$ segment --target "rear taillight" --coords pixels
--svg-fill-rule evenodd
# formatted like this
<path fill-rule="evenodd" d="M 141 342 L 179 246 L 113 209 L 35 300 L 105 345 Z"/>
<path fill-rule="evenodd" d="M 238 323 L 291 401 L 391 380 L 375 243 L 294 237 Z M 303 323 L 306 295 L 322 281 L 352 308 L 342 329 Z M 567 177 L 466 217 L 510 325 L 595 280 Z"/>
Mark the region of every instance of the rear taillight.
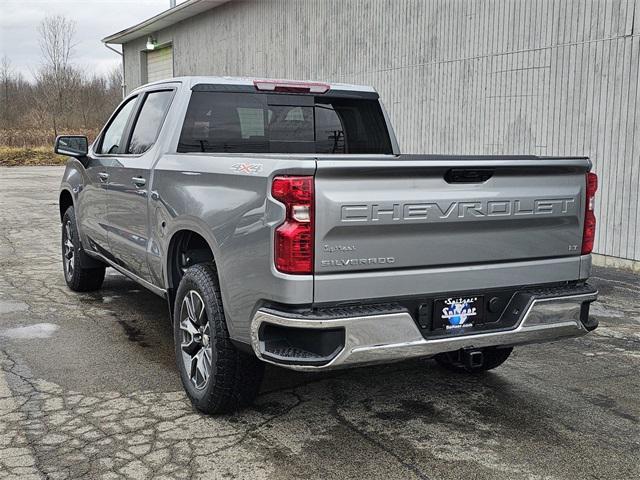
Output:
<path fill-rule="evenodd" d="M 597 190 L 598 182 L 597 175 L 590 172 L 586 174 L 586 206 L 585 211 L 584 230 L 581 254 L 588 254 L 592 252 L 595 238 L 596 226 L 596 220 L 594 210 L 595 195 Z"/>
<path fill-rule="evenodd" d="M 282 273 L 293 274 L 313 274 L 313 258 L 314 244 L 313 237 L 314 215 L 313 207 L 314 203 L 314 187 L 313 176 L 280 176 L 274 178 L 272 185 L 272 194 L 273 198 L 283 203 L 286 209 L 285 222 L 275 230 L 275 254 L 274 258 L 276 269 Z"/>

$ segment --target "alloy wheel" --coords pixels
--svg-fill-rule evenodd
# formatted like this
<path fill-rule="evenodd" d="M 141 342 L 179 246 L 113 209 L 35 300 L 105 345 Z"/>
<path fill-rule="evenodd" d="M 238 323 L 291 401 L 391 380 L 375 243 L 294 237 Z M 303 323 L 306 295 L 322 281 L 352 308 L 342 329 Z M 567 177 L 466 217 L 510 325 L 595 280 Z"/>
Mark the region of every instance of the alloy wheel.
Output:
<path fill-rule="evenodd" d="M 182 300 L 179 322 L 182 334 L 181 349 L 184 368 L 192 383 L 196 389 L 203 389 L 206 385 L 210 375 L 212 366 L 212 350 L 210 328 L 203 299 L 197 291 L 189 290 Z"/>
<path fill-rule="evenodd" d="M 69 220 L 64 224 L 63 237 L 63 258 L 65 274 L 67 275 L 67 278 L 72 278 L 74 271 L 75 266 L 74 245 L 72 239 L 71 221 Z"/>

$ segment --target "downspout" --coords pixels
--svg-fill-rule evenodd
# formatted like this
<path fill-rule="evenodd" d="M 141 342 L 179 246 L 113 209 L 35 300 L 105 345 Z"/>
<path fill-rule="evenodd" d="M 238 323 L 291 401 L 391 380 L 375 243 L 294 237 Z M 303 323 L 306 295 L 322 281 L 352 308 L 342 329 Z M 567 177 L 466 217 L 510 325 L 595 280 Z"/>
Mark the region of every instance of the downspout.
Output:
<path fill-rule="evenodd" d="M 122 95 L 123 99 L 126 95 L 125 72 L 124 67 L 124 58 L 123 53 L 115 49 L 109 45 L 105 43 L 104 42 L 105 47 L 119 55 L 120 55 L 121 59 L 122 83 L 121 82 Z"/>

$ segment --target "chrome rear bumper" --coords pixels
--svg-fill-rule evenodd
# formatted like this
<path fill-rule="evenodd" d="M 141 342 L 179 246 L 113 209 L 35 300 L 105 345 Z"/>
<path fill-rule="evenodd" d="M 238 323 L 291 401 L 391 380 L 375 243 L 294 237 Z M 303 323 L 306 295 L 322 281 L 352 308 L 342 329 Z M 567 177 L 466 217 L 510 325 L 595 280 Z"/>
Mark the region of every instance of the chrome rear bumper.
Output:
<path fill-rule="evenodd" d="M 424 338 L 409 311 L 337 318 L 312 319 L 289 316 L 272 310 L 258 310 L 252 321 L 251 332 L 253 350 L 259 358 L 265 361 L 291 369 L 313 371 L 376 363 L 384 363 L 419 357 L 429 357 L 437 354 L 461 349 L 497 346 L 509 346 L 547 342 L 586 334 L 589 330 L 581 322 L 581 313 L 584 305 L 597 299 L 597 291 L 553 297 L 533 298 L 514 329 L 454 337 L 429 339 Z M 292 359 L 281 361 L 265 351 L 265 343 L 260 337 L 261 327 L 266 324 L 293 328 L 316 329 L 344 329 L 344 345 L 326 364 L 314 365 Z"/>

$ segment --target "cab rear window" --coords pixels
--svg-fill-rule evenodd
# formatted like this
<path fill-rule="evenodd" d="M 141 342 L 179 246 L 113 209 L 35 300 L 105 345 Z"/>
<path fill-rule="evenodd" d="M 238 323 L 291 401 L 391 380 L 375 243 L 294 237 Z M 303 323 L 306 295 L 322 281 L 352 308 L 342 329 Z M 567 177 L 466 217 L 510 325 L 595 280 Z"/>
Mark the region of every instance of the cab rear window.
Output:
<path fill-rule="evenodd" d="M 226 92 L 193 91 L 178 144 L 178 152 L 245 153 L 279 153 L 358 154 L 392 154 L 392 148 L 382 110 L 377 100 L 369 99 L 322 96 Z"/>

